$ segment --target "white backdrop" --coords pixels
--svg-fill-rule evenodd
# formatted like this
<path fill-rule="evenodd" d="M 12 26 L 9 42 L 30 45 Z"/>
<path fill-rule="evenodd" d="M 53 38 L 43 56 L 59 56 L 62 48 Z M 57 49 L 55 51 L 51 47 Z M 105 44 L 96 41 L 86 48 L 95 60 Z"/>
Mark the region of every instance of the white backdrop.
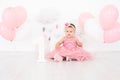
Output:
<path fill-rule="evenodd" d="M 95 21 L 95 24 L 99 23 L 98 22 L 99 15 L 100 11 L 104 6 L 108 4 L 112 4 L 116 6 L 119 10 L 120 12 L 120 1 L 118 0 L 0 0 L 0 22 L 2 21 L 1 18 L 3 10 L 8 7 L 21 6 L 25 8 L 27 12 L 28 17 L 27 18 L 26 22 L 18 29 L 15 39 L 11 42 L 7 40 L 0 36 L 0 51 L 34 51 L 36 43 L 40 43 L 41 42 L 40 37 L 42 33 L 42 29 L 43 27 L 47 27 L 46 30 L 49 34 L 50 32 L 50 30 L 54 29 L 55 25 L 58 24 L 62 27 L 62 23 L 63 25 L 65 21 L 66 22 L 72 21 L 76 23 L 77 25 L 77 21 L 80 14 L 84 12 L 89 12 L 95 16 L 95 18 L 93 21 Z M 58 19 L 53 23 L 48 25 L 44 25 L 39 22 L 38 20 L 40 13 L 40 12 L 45 9 L 51 9 L 57 11 L 58 15 L 52 17 L 58 17 Z M 85 45 L 86 49 L 90 50 L 91 46 L 92 45 L 98 49 L 101 44 L 97 46 L 95 45 L 97 44 L 93 42 L 91 37 L 90 43 L 88 42 L 87 41 Z M 120 46 L 120 42 L 116 42 L 118 43 L 110 44 L 108 45 L 107 49 L 112 48 L 110 49 L 116 48 L 120 50 L 119 48 Z M 97 26 L 95 25 L 91 24 L 92 25 L 87 25 L 86 23 L 86 26 Z M 95 28 L 94 27 L 93 32 L 95 32 Z M 107 46 L 105 45 L 107 44 L 103 45 L 101 46 Z M 92 42 L 93 44 L 89 44 Z M 112 47 L 110 46 L 115 45 Z M 86 39 L 88 39 L 87 37 Z M 119 18 L 120 20 L 120 17 Z M 99 39 L 99 36 L 98 37 Z"/>

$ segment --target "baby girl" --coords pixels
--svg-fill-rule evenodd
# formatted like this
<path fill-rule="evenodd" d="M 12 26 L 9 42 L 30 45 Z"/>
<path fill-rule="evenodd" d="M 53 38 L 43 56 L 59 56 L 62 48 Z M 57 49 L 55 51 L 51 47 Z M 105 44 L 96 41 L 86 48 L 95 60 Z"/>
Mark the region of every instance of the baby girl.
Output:
<path fill-rule="evenodd" d="M 82 44 L 79 40 L 75 35 L 76 29 L 75 25 L 71 23 L 66 23 L 65 26 L 64 33 L 65 31 L 65 36 L 60 40 L 56 43 L 55 50 L 52 51 L 47 54 L 46 57 L 48 60 L 61 61 L 74 61 L 72 60 L 77 61 L 83 61 L 91 59 L 91 57 L 90 53 L 86 51 L 82 48 Z"/>

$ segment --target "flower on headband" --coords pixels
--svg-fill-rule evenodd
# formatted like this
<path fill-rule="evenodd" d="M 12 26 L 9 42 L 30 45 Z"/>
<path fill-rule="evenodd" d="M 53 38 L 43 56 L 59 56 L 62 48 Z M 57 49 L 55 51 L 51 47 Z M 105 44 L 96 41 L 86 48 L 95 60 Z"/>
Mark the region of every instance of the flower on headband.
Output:
<path fill-rule="evenodd" d="M 65 23 L 65 27 L 66 27 L 70 26 L 70 23 Z"/>

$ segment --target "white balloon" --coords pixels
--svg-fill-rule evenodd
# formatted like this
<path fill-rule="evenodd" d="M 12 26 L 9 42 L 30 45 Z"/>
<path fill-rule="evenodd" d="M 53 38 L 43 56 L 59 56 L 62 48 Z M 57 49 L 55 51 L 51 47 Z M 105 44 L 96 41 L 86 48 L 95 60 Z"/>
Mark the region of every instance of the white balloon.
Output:
<path fill-rule="evenodd" d="M 49 24 L 53 23 L 58 20 L 58 19 L 60 16 L 60 14 L 56 9 L 52 8 L 45 8 L 47 9 L 42 9 L 38 15 L 37 17 L 37 21 L 43 24 Z"/>

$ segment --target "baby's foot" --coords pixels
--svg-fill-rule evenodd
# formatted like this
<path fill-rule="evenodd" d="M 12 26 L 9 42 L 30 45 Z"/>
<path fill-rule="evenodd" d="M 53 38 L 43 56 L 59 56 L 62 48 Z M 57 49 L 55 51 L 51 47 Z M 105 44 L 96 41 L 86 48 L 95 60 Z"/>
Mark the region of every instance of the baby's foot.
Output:
<path fill-rule="evenodd" d="M 67 57 L 66 56 L 66 61 L 71 61 L 71 58 Z"/>
<path fill-rule="evenodd" d="M 63 57 L 63 61 L 66 61 L 66 57 L 62 56 Z"/>
<path fill-rule="evenodd" d="M 63 57 L 57 54 L 54 56 L 54 61 L 60 62 L 63 61 Z"/>
<path fill-rule="evenodd" d="M 72 57 L 71 61 L 79 61 L 77 59 L 73 58 Z"/>

